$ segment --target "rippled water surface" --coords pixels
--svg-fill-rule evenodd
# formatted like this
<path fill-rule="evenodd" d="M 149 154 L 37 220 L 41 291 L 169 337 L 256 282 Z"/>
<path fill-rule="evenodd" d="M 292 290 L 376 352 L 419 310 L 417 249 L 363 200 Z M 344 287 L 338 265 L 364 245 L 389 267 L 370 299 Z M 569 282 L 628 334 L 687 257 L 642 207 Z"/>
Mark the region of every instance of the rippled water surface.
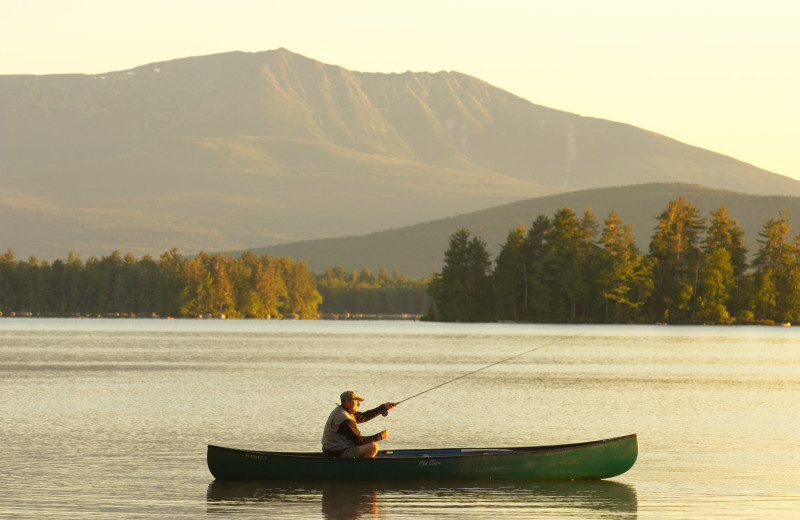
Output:
<path fill-rule="evenodd" d="M 430 324 L 410 322 L 324 322 L 2 319 L 0 326 L 0 518 L 420 518 L 797 518 L 800 506 L 800 336 L 792 327 L 659 327 Z M 470 372 L 524 352 L 529 352 L 408 400 L 389 415 L 361 426 L 366 434 L 390 428 L 382 449 L 562 444 L 639 433 L 640 457 L 632 470 L 612 480 L 595 482 L 451 482 L 408 484 L 376 483 L 215 483 L 205 464 L 206 444 L 266 450 L 318 451 L 322 425 L 342 390 L 353 389 L 366 397 L 365 409 L 388 400 L 402 400 Z"/>

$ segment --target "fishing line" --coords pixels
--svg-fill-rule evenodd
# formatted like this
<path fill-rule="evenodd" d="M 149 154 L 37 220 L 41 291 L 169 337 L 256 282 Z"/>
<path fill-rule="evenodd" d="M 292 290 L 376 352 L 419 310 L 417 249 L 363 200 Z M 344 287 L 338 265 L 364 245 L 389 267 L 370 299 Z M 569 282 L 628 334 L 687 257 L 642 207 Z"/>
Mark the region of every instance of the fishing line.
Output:
<path fill-rule="evenodd" d="M 462 375 L 440 384 L 418 393 L 412 396 L 402 400 L 396 403 L 397 405 L 436 389 L 458 380 L 474 374 L 513 359 L 519 357 L 555 344 L 578 336 L 583 333 L 579 333 L 572 336 L 562 338 L 515 355 L 496 362 L 473 371 Z"/>

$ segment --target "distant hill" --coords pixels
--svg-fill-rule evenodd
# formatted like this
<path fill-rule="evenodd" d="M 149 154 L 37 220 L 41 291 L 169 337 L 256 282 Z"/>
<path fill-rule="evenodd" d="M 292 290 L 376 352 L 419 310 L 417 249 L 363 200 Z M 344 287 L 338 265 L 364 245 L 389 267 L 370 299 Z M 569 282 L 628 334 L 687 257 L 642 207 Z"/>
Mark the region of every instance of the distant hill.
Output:
<path fill-rule="evenodd" d="M 157 254 L 174 247 L 185 253 L 247 248 L 348 234 L 357 235 L 416 224 L 525 199 L 594 188 L 656 182 L 686 182 L 746 193 L 800 196 L 800 182 L 629 125 L 586 117 L 539 106 L 476 78 L 455 72 L 386 74 L 361 73 L 326 64 L 281 49 L 258 53 L 231 53 L 181 59 L 98 75 L 0 76 L 0 220 L 0 250 L 11 248 L 21 257 L 63 258 L 70 250 L 84 256 L 108 254 L 115 249 L 140 255 Z"/>
<path fill-rule="evenodd" d="M 605 219 L 612 209 L 628 224 L 633 225 L 637 246 L 646 253 L 660 215 L 674 198 L 682 196 L 697 206 L 703 217 L 709 217 L 712 210 L 725 206 L 744 231 L 745 243 L 753 254 L 758 248 L 758 233 L 769 218 L 777 217 L 780 210 L 787 209 L 789 218 L 800 219 L 800 197 L 748 195 L 684 184 L 645 184 L 623 187 L 603 188 L 530 199 L 475 212 L 372 234 L 307 241 L 254 249 L 256 253 L 283 256 L 306 261 L 314 272 L 321 273 L 330 267 L 342 266 L 349 271 L 361 270 L 366 267 L 376 273 L 382 267 L 416 277 L 428 276 L 434 271 L 440 271 L 450 235 L 463 226 L 484 239 L 494 259 L 509 232 L 520 223 L 528 229 L 540 213 L 550 217 L 559 209 L 569 206 L 580 218 L 588 207 L 595 215 L 601 231 Z"/>

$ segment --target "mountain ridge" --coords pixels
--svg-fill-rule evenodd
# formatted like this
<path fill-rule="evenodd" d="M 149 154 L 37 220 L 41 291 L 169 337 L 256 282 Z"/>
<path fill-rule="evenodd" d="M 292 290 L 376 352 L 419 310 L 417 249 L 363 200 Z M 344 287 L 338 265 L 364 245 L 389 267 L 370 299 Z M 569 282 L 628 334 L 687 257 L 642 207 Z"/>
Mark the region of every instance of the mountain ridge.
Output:
<path fill-rule="evenodd" d="M 15 224 L 0 234 L 0 243 L 26 256 L 102 255 L 116 249 L 151 255 L 172 247 L 185 251 L 241 249 L 349 234 L 359 235 L 433 220 L 525 199 L 600 187 L 655 182 L 690 182 L 747 193 L 800 195 L 800 182 L 627 124 L 577 115 L 533 103 L 469 75 L 456 72 L 408 72 L 393 74 L 351 71 L 281 49 L 256 53 L 234 52 L 172 60 L 96 75 L 0 76 L 0 174 L 2 178 L 0 218 Z"/>

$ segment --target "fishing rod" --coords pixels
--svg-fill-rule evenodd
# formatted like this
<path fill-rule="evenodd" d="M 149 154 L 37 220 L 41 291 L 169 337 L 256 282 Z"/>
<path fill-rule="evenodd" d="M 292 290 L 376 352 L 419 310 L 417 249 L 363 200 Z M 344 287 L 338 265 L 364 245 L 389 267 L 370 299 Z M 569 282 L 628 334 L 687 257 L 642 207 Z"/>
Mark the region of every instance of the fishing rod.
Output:
<path fill-rule="evenodd" d="M 397 405 L 453 382 L 497 365 L 513 359 L 519 357 L 555 344 L 578 336 L 583 333 L 579 333 L 572 336 L 559 339 L 543 345 L 541 345 L 526 351 L 498 361 L 452 379 L 411 396 L 395 403 Z M 386 416 L 389 412 L 383 412 L 382 415 Z"/>

